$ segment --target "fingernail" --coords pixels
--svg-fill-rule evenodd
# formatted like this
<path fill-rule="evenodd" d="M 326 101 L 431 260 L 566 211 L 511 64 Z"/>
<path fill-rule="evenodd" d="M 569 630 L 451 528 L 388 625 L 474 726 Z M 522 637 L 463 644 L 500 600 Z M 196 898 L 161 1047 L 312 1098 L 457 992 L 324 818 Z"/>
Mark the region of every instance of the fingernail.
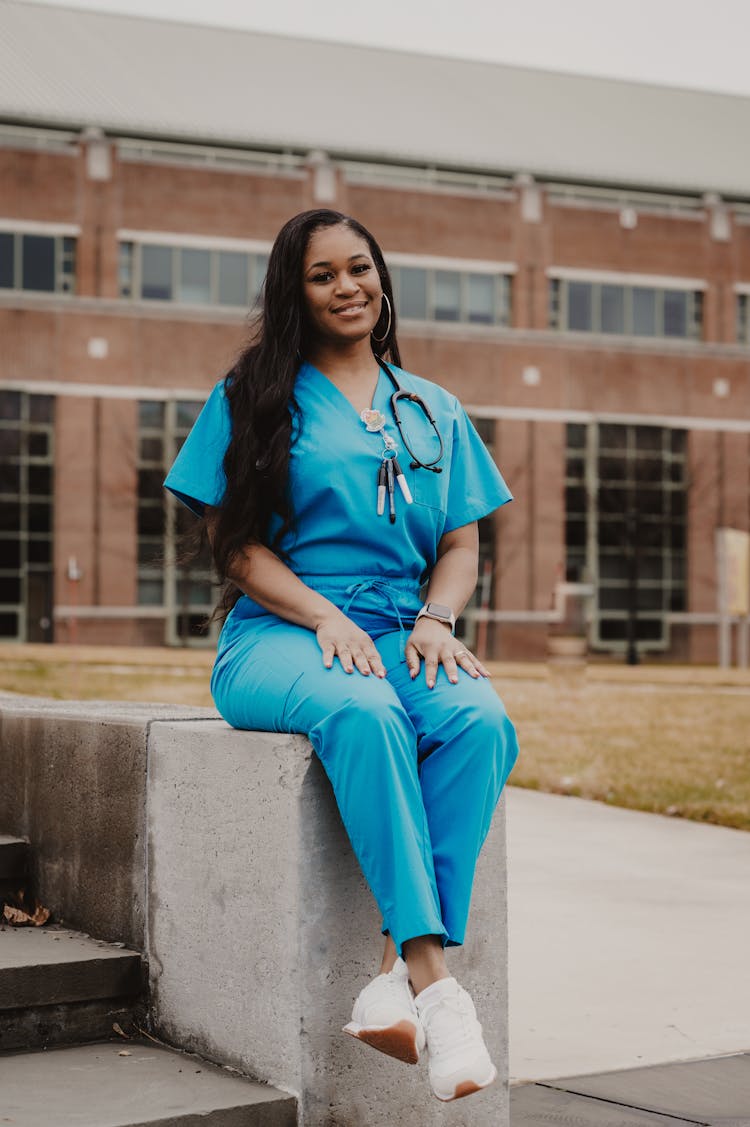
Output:
<path fill-rule="evenodd" d="M 455 684 L 458 683 L 458 678 L 454 676 L 453 675 L 450 679 L 451 683 Z"/>
<path fill-rule="evenodd" d="M 430 680 L 428 680 L 427 685 L 428 683 L 428 688 L 432 689 L 434 686 L 434 681 Z"/>

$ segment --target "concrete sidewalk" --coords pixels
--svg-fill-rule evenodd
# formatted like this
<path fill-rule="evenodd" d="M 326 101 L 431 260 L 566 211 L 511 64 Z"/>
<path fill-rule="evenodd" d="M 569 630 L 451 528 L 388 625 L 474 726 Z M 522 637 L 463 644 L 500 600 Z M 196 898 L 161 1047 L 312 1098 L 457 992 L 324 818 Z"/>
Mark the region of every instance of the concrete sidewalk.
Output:
<path fill-rule="evenodd" d="M 622 1124 L 662 1122 L 659 1118 L 627 1118 L 628 1076 L 636 1089 L 686 1084 L 684 1068 L 646 1069 L 642 1067 L 750 1051 L 750 976 L 747 953 L 750 930 L 750 834 L 511 787 L 507 791 L 510 935 L 510 1068 L 512 1081 L 544 1080 L 550 1109 L 538 1118 L 518 1118 L 517 1123 L 608 1123 L 602 1102 L 591 1120 L 577 1106 L 562 1103 L 572 1092 L 599 1091 L 598 1101 L 617 1093 Z M 706 1088 L 730 1069 L 743 1070 L 747 1119 L 740 1119 L 735 1107 L 723 1109 L 724 1123 L 750 1122 L 750 1056 L 730 1056 L 729 1061 L 690 1065 L 692 1078 L 704 1071 L 698 1087 Z M 631 1069 L 639 1071 L 608 1078 L 591 1079 L 591 1074 Z M 569 1118 L 552 1118 L 553 1104 Z M 657 1111 L 670 1114 L 664 1101 Z"/>

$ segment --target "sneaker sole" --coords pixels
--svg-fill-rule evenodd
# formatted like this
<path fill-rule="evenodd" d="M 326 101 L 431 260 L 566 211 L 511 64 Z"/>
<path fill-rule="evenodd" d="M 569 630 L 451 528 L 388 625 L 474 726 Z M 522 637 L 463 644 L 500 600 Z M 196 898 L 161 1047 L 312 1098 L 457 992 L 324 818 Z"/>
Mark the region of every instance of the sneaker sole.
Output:
<path fill-rule="evenodd" d="M 452 1095 L 442 1095 L 433 1090 L 435 1096 L 442 1102 L 451 1102 L 465 1097 L 485 1089 L 493 1084 L 497 1077 L 497 1071 L 493 1066 L 493 1072 L 491 1078 L 486 1081 L 481 1083 L 471 1080 L 462 1081 L 457 1084 Z"/>
<path fill-rule="evenodd" d="M 343 1028 L 343 1032 L 383 1053 L 404 1063 L 413 1065 L 418 1063 L 420 1054 L 417 1044 L 417 1029 L 413 1023 L 403 1020 L 391 1026 L 381 1028 L 363 1027 L 352 1021 Z"/>

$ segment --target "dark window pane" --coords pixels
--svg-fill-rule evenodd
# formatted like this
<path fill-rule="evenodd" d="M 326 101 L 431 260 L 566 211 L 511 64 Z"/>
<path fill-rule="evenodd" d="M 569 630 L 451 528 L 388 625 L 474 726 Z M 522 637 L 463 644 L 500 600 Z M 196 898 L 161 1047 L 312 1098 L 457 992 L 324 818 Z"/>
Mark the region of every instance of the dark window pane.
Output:
<path fill-rule="evenodd" d="M 140 500 L 161 500 L 163 495 L 163 481 L 164 475 L 162 469 L 142 469 L 138 471 L 138 495 Z"/>
<path fill-rule="evenodd" d="M 0 462 L 0 493 L 7 494 L 18 495 L 20 491 L 20 464 L 13 464 L 8 461 Z"/>
<path fill-rule="evenodd" d="M 141 249 L 141 295 L 144 299 L 165 300 L 172 300 L 172 248 L 168 247 L 144 245 Z"/>
<path fill-rule="evenodd" d="M 656 332 L 656 291 L 648 288 L 635 287 L 632 292 L 633 298 L 633 331 L 635 335 L 646 336 L 653 336 Z"/>
<path fill-rule="evenodd" d="M 19 632 L 18 627 L 18 614 L 4 612 L 0 614 L 0 637 L 18 637 Z"/>
<path fill-rule="evenodd" d="M 163 507 L 159 505 L 139 505 L 138 512 L 137 530 L 139 535 L 158 535 L 163 534 L 165 523 L 165 516 Z"/>
<path fill-rule="evenodd" d="M 636 633 L 637 639 L 645 641 L 660 641 L 663 636 L 663 627 L 661 619 L 644 619 L 639 617 L 637 621 Z"/>
<path fill-rule="evenodd" d="M 43 534 L 52 532 L 52 512 L 50 504 L 40 503 L 31 503 L 28 507 L 28 527 L 30 532 Z"/>
<path fill-rule="evenodd" d="M 17 457 L 20 453 L 20 439 L 21 433 L 18 429 L 12 428 L 0 428 L 0 460 Z M 2 397 L 2 393 L 0 393 L 0 402 Z"/>
<path fill-rule="evenodd" d="M 220 252 L 218 256 L 219 289 L 218 294 L 219 303 L 224 305 L 245 306 L 248 301 L 248 258 L 245 254 L 230 252 Z"/>
<path fill-rule="evenodd" d="M 623 457 L 600 456 L 598 460 L 598 470 L 600 482 L 603 484 L 614 481 L 624 481 L 627 477 L 627 462 Z"/>
<path fill-rule="evenodd" d="M 157 400 L 148 400 L 144 401 L 139 401 L 139 423 L 142 428 L 162 429 L 164 425 L 164 403 Z"/>
<path fill-rule="evenodd" d="M 36 465 L 30 464 L 28 467 L 28 488 L 30 494 L 48 496 L 52 494 L 52 468 L 48 465 Z"/>
<path fill-rule="evenodd" d="M 673 588 L 670 595 L 669 608 L 672 612 L 683 612 L 686 608 L 686 599 L 684 590 L 677 588 Z"/>
<path fill-rule="evenodd" d="M 601 580 L 626 580 L 628 567 L 627 561 L 622 553 L 606 554 L 602 552 L 599 556 L 599 575 Z"/>
<path fill-rule="evenodd" d="M 566 477 L 582 481 L 585 475 L 585 463 L 583 458 L 568 456 L 566 463 Z"/>
<path fill-rule="evenodd" d="M 47 457 L 49 453 L 49 444 L 47 432 L 30 432 L 28 438 L 28 451 L 30 456 L 35 457 Z"/>
<path fill-rule="evenodd" d="M 213 594 L 210 582 L 196 579 L 183 579 L 177 583 L 177 601 L 179 606 L 213 606 Z"/>
<path fill-rule="evenodd" d="M 684 551 L 686 542 L 685 529 L 683 525 L 676 524 L 671 526 L 670 531 L 670 545 L 673 551 Z"/>
<path fill-rule="evenodd" d="M 568 486 L 565 491 L 566 499 L 566 512 L 571 514 L 576 513 L 585 513 L 587 497 L 585 488 L 581 486 Z"/>
<path fill-rule="evenodd" d="M 664 294 L 664 335 L 670 337 L 684 337 L 688 336 L 687 317 L 688 294 L 684 291 L 676 291 L 666 290 Z"/>
<path fill-rule="evenodd" d="M 28 562 L 37 564 L 45 563 L 51 563 L 52 559 L 51 544 L 51 540 L 46 539 L 30 539 L 28 543 Z"/>
<path fill-rule="evenodd" d="M 0 567 L 8 569 L 21 567 L 21 545 L 19 541 L 14 539 L 0 539 Z"/>
<path fill-rule="evenodd" d="M 586 543 L 586 521 L 570 518 L 566 520 L 566 545 L 569 547 L 585 547 Z"/>
<path fill-rule="evenodd" d="M 12 288 L 14 283 L 14 244 L 15 238 L 12 233 L 4 232 L 0 232 L 0 288 Z"/>
<path fill-rule="evenodd" d="M 592 292 L 593 288 L 590 283 L 569 282 L 567 286 L 568 300 L 568 326 L 569 330 L 592 331 Z"/>
<path fill-rule="evenodd" d="M 639 610 L 648 611 L 658 611 L 662 610 L 664 597 L 662 589 L 654 587 L 647 587 L 640 585 L 637 591 L 637 605 Z"/>
<path fill-rule="evenodd" d="M 21 584 L 20 577 L 16 577 L 0 576 L 0 603 L 17 603 L 21 602 Z"/>
<path fill-rule="evenodd" d="M 0 530 L 14 532 L 19 530 L 21 526 L 21 507 L 19 502 L 15 501 L 0 501 Z"/>
<path fill-rule="evenodd" d="M 54 419 L 54 397 L 45 395 L 31 395 L 29 398 L 29 417 L 32 422 L 41 423 L 52 423 Z"/>
<path fill-rule="evenodd" d="M 140 442 L 140 458 L 144 461 L 157 461 L 161 462 L 163 459 L 163 444 L 161 438 L 153 437 L 143 437 Z"/>
<path fill-rule="evenodd" d="M 599 592 L 598 600 L 600 611 L 606 611 L 621 610 L 626 609 L 626 604 L 628 592 L 626 587 L 613 587 L 601 586 Z"/>
<path fill-rule="evenodd" d="M 55 292 L 55 249 L 54 238 L 46 236 L 30 235 L 22 235 L 22 286 L 24 290 Z"/>
<path fill-rule="evenodd" d="M 663 431 L 661 428 L 652 426 L 639 426 L 635 428 L 636 445 L 639 450 L 655 451 L 661 452 L 663 445 Z"/>
<path fill-rule="evenodd" d="M 626 542 L 626 530 L 624 520 L 611 519 L 600 519 L 598 527 L 598 542 L 601 547 L 615 547 L 619 548 L 624 546 Z"/>
<path fill-rule="evenodd" d="M 205 615 L 187 614 L 179 614 L 177 617 L 177 632 L 179 637 L 205 637 L 207 632 L 207 619 Z"/>
<path fill-rule="evenodd" d="M 178 401 L 176 405 L 176 423 L 177 427 L 187 429 L 191 428 L 203 406 L 203 402 L 199 401 Z"/>
<path fill-rule="evenodd" d="M 602 424 L 599 429 L 599 443 L 600 447 L 617 450 L 621 450 L 625 448 L 626 444 L 627 428 L 625 426 L 614 424 Z"/>
<path fill-rule="evenodd" d="M 603 619 L 600 623 L 600 635 L 603 641 L 621 641 L 625 639 L 627 625 L 625 619 Z"/>
<path fill-rule="evenodd" d="M 17 420 L 21 418 L 21 393 L 16 391 L 4 390 L 0 390 L 0 419 L 9 420 Z"/>
<path fill-rule="evenodd" d="M 426 271 L 418 268 L 402 267 L 400 271 L 399 302 L 399 312 L 402 317 L 423 320 L 427 318 L 426 297 L 426 286 L 427 278 Z"/>
<path fill-rule="evenodd" d="M 144 579 L 142 578 L 138 580 L 137 589 L 137 600 L 140 605 L 163 605 L 163 579 Z"/>
<path fill-rule="evenodd" d="M 140 539 L 138 543 L 138 564 L 141 566 L 162 566 L 164 551 L 162 538 L 155 540 Z"/>
<path fill-rule="evenodd" d="M 567 445 L 572 448 L 585 448 L 586 444 L 586 425 L 579 423 L 571 423 L 567 425 Z"/>
<path fill-rule="evenodd" d="M 613 333 L 622 334 L 625 329 L 625 290 L 623 286 L 607 285 L 601 285 L 601 330 L 606 333 Z"/>

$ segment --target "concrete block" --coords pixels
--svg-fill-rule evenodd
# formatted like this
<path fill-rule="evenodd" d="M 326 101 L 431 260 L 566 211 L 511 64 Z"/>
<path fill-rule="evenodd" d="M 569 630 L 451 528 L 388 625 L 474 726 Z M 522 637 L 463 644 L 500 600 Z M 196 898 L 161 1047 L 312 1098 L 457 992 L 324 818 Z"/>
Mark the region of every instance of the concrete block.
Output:
<path fill-rule="evenodd" d="M 0 830 L 27 838 L 31 844 L 30 876 L 33 890 L 58 920 L 98 937 L 144 949 L 145 864 L 145 813 L 148 728 L 154 717 L 216 716 L 211 710 L 113 702 L 66 702 L 5 694 L 0 701 Z"/>
<path fill-rule="evenodd" d="M 155 1028 L 168 1039 L 298 1095 L 303 1127 L 369 1127 L 376 1123 L 409 1123 L 412 1127 L 454 1125 L 503 1127 L 508 1124 L 505 851 L 503 810 L 499 810 L 480 859 L 468 944 L 449 953 L 453 972 L 474 996 L 501 1080 L 489 1091 L 443 1106 L 430 1094 L 424 1062 L 414 1068 L 395 1062 L 341 1034 L 355 995 L 378 968 L 381 950 L 380 917 L 348 843 L 327 778 L 304 737 L 235 731 L 221 721 L 183 722 L 154 721 L 149 732 L 148 813 L 148 952 Z"/>

